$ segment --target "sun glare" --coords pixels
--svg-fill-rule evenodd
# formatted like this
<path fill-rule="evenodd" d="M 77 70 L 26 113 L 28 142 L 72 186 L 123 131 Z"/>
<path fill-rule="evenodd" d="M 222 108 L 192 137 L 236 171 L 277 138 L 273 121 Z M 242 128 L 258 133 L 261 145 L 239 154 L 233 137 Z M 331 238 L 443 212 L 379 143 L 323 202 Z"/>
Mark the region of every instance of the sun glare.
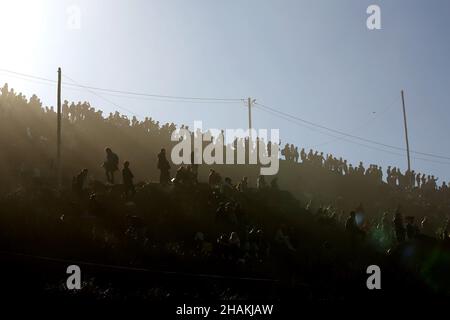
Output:
<path fill-rule="evenodd" d="M 31 66 L 33 50 L 38 42 L 42 41 L 43 21 L 43 3 L 39 1 L 13 0 L 0 0 L 0 28 L 2 36 L 2 43 L 0 53 L 0 66 L 6 68 Z"/>

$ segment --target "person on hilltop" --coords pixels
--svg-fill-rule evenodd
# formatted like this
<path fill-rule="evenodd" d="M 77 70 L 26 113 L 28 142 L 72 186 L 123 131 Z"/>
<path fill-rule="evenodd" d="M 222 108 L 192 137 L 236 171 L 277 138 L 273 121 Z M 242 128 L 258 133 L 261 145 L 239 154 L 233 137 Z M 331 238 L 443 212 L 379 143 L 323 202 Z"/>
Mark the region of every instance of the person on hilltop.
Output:
<path fill-rule="evenodd" d="M 261 190 L 266 188 L 267 186 L 267 182 L 266 184 L 265 177 L 263 175 L 259 175 L 261 176 L 258 176 L 257 181 L 257 189 Z"/>
<path fill-rule="evenodd" d="M 210 169 L 208 180 L 209 186 L 213 189 L 220 188 L 222 183 L 222 178 L 220 174 L 214 170 L 212 169 Z"/>
<path fill-rule="evenodd" d="M 135 187 L 133 182 L 134 176 L 132 172 L 129 167 L 130 167 L 130 163 L 129 161 L 125 161 L 123 165 L 122 174 L 124 189 L 125 196 L 127 197 L 131 195 L 132 197 L 136 192 Z"/>
<path fill-rule="evenodd" d="M 169 183 L 170 175 L 170 166 L 169 162 L 166 157 L 166 151 L 163 147 L 160 152 L 159 154 L 158 152 L 158 160 L 157 167 L 160 171 L 160 184 L 161 184 L 165 185 Z"/>
<path fill-rule="evenodd" d="M 403 217 L 398 208 L 397 211 L 396 211 L 393 223 L 394 223 L 394 228 L 397 240 L 400 243 L 405 241 L 406 237 L 406 232 L 405 227 L 403 221 Z"/>
<path fill-rule="evenodd" d="M 88 169 L 83 169 L 80 173 L 73 178 L 72 187 L 73 191 L 78 195 L 82 195 L 85 190 L 86 190 L 87 186 L 86 187 L 88 175 Z"/>
<path fill-rule="evenodd" d="M 119 159 L 118 155 L 113 152 L 110 148 L 106 148 L 105 150 L 106 154 L 106 159 L 104 163 L 103 162 L 103 167 L 105 170 L 106 177 L 108 182 L 112 184 L 114 184 L 114 176 L 115 172 L 119 170 Z"/>
<path fill-rule="evenodd" d="M 356 218 L 356 213 L 355 211 L 351 211 L 349 216 L 347 220 L 346 221 L 345 228 L 346 230 L 350 235 L 353 238 L 360 236 L 363 236 L 364 232 L 362 231 L 358 225 Z"/>

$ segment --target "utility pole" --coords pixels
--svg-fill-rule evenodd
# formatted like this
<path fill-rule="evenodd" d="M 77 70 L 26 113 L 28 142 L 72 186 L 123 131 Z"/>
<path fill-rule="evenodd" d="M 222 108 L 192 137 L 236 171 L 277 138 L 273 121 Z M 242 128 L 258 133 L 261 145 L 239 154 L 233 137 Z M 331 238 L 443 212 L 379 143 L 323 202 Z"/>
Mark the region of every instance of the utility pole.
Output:
<path fill-rule="evenodd" d="M 407 122 L 405 106 L 404 92 L 402 89 L 401 93 L 403 110 L 404 123 L 405 135 L 406 141 L 407 157 L 408 167 L 408 171 L 411 172 L 410 159 L 409 141 L 408 138 Z"/>
<path fill-rule="evenodd" d="M 257 102 L 255 101 L 257 100 L 250 98 L 252 97 L 248 97 L 248 114 L 249 132 L 249 139 L 251 142 L 252 138 L 252 120 L 251 111 L 253 103 Z"/>
<path fill-rule="evenodd" d="M 249 131 L 249 136 L 251 139 L 251 133 L 252 125 L 251 114 L 252 100 L 249 96 L 248 98 L 248 115 Z"/>
<path fill-rule="evenodd" d="M 61 176 L 62 172 L 61 161 L 61 118 L 62 120 L 61 111 L 61 68 L 58 68 L 58 75 L 57 96 L 57 157 L 56 161 L 57 179 L 57 184 L 58 188 L 61 187 Z"/>

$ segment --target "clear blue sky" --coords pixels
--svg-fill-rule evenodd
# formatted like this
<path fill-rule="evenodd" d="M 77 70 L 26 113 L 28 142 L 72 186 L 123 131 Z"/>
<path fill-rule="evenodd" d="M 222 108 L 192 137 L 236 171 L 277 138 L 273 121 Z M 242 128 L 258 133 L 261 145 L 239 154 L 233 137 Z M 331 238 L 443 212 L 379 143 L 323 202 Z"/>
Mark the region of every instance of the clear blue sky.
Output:
<path fill-rule="evenodd" d="M 450 2 L 446 0 L 401 0 L 391 1 L 341 0 L 293 0 L 287 1 L 239 0 L 77 1 L 46 1 L 0 0 L 0 25 L 2 29 L 2 45 L 0 51 L 0 68 L 56 79 L 56 68 L 61 66 L 64 73 L 82 84 L 115 89 L 172 95 L 240 98 L 251 96 L 261 103 L 325 126 L 395 146 L 404 147 L 404 137 L 400 90 L 405 89 L 411 149 L 450 157 L 449 133 L 450 105 L 450 40 Z M 104 95 L 109 100 L 141 116 L 150 116 L 163 122 L 170 121 L 193 126 L 193 120 L 203 120 L 204 126 L 215 128 L 247 128 L 247 110 L 243 104 L 172 103 Z M 406 155 L 399 156 L 341 140 L 329 142 L 334 138 L 254 109 L 253 123 L 256 128 L 280 128 L 281 140 L 306 147 L 314 146 L 321 151 L 343 157 L 353 163 L 359 162 L 406 167 Z M 28 96 L 35 92 L 47 105 L 55 105 L 55 88 L 47 84 L 25 81 L 0 71 L 0 82 L 7 82 Z M 106 112 L 117 110 L 116 106 L 87 91 L 63 88 L 63 99 L 87 101 Z M 433 159 L 449 163 L 442 164 L 412 159 L 413 169 L 450 180 L 450 160 Z M 366 27 L 366 9 L 371 3 L 381 6 L 382 30 L 369 31 Z M 68 16 L 65 9 L 75 4 L 81 9 L 81 29 L 73 30 L 67 27 Z M 402 153 L 379 146 L 377 148 Z"/>

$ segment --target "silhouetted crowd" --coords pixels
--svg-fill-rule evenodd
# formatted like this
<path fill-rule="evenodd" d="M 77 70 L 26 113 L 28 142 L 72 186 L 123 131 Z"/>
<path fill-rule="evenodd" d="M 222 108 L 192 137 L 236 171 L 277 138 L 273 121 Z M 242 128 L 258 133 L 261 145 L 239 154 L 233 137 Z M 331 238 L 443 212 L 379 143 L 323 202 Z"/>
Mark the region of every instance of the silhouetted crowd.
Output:
<path fill-rule="evenodd" d="M 338 199 L 332 204 L 326 200 L 301 206 L 291 193 L 306 185 L 303 181 L 287 192 L 279 188 L 280 174 L 273 177 L 245 174 L 235 181 L 218 169 L 194 163 L 194 152 L 190 157 L 192 163 L 174 167 L 166 153 L 175 144 L 170 139 L 176 127 L 173 123 L 161 124 L 148 117 L 141 121 L 135 117 L 129 118 L 116 112 L 104 118 L 102 112 L 85 103 L 63 103 L 63 126 L 65 186 L 71 181 L 72 188 L 55 191 L 55 126 L 56 114 L 53 108 L 43 107 L 35 95 L 28 100 L 5 85 L 0 96 L 0 141 L 3 149 L 0 175 L 6 178 L 0 189 L 0 199 L 3 207 L 8 207 L 10 215 L 0 216 L 5 222 L 0 224 L 5 229 L 1 236 L 18 237 L 9 243 L 25 245 L 30 238 L 24 230 L 23 239 L 19 226 L 23 224 L 26 230 L 43 230 L 41 237 L 52 236 L 68 241 L 83 241 L 83 248 L 95 257 L 104 251 L 119 260 L 125 255 L 135 264 L 142 263 L 147 255 L 169 261 L 186 261 L 199 258 L 202 264 L 221 269 L 221 261 L 248 268 L 253 272 L 261 272 L 266 267 L 279 275 L 295 273 L 297 267 L 307 274 L 313 274 L 321 268 L 328 269 L 340 252 L 347 259 L 372 259 L 374 253 L 364 247 L 368 243 L 382 252 L 401 248 L 404 243 L 427 240 L 435 245 L 448 244 L 450 231 L 448 212 L 450 196 L 446 182 L 437 187 L 437 178 L 412 171 L 401 172 L 399 168 L 387 167 L 385 179 L 379 165 L 364 166 L 362 162 L 354 166 L 341 158 L 311 150 L 307 152 L 291 144 L 278 149 L 290 176 L 295 176 L 296 172 L 313 172 L 313 181 L 329 175 L 337 181 L 348 181 L 356 189 L 369 187 L 371 191 L 390 195 L 391 199 L 377 198 L 378 215 L 368 215 L 362 205 L 351 211 L 340 205 Z M 242 137 L 223 147 L 259 151 L 271 155 L 275 142 L 252 141 Z M 158 183 L 135 181 L 146 170 L 151 170 L 154 178 L 159 175 Z M 333 266 L 337 281 L 344 278 L 348 268 L 358 268 L 344 264 L 337 269 Z M 419 216 L 398 205 L 399 201 L 414 206 L 416 212 L 423 209 Z M 203 166 L 207 168 L 207 180 L 199 179 L 199 173 Z M 52 248 L 59 243 L 53 239 L 45 244 Z M 6 232 L 13 225 L 18 235 Z M 355 246 L 363 248 L 357 255 L 353 251 Z M 212 137 L 205 145 L 221 140 Z M 103 170 L 104 178 L 99 179 L 99 170 Z M 34 218 L 27 218 L 27 209 Z M 392 211 L 393 202 L 398 208 Z"/>
<path fill-rule="evenodd" d="M 304 148 L 300 150 L 292 144 L 286 144 L 280 152 L 286 161 L 325 168 L 330 171 L 335 172 L 341 175 L 354 175 L 365 176 L 374 181 L 385 182 L 392 186 L 396 186 L 405 190 L 410 190 L 414 188 L 421 188 L 429 190 L 440 190 L 444 192 L 448 192 L 448 185 L 444 180 L 440 186 L 437 185 L 438 178 L 435 178 L 434 175 L 428 175 L 417 173 L 413 170 L 402 173 L 399 168 L 388 166 L 386 173 L 386 178 L 384 181 L 382 167 L 377 165 L 371 164 L 366 169 L 361 161 L 356 167 L 339 157 L 339 159 L 330 154 L 325 154 L 321 152 L 310 149 L 307 153 Z"/>
<path fill-rule="evenodd" d="M 449 219 L 445 220 L 444 224 L 441 229 L 435 230 L 430 225 L 429 218 L 425 215 L 417 226 L 414 216 L 408 216 L 404 219 L 398 207 L 390 222 L 388 212 L 383 213 L 380 221 L 376 221 L 371 225 L 364 220 L 364 210 L 361 204 L 355 211 L 351 211 L 349 216 L 345 222 L 345 228 L 353 239 L 364 239 L 366 234 L 380 231 L 381 238 L 376 240 L 383 246 L 388 247 L 406 240 L 413 240 L 420 236 L 424 236 L 448 241 L 450 229 Z M 232 226 L 241 226 L 241 230 L 250 227 L 244 234 L 229 230 L 227 234 L 221 234 L 217 240 L 217 244 L 226 252 L 231 253 L 234 258 L 239 256 L 240 241 L 242 237 L 249 241 L 256 234 L 262 235 L 263 231 L 252 228 L 241 209 L 240 203 L 235 201 L 236 193 L 246 193 L 251 189 L 248 184 L 248 177 L 244 177 L 237 183 L 233 183 L 230 177 L 222 178 L 221 174 L 213 169 L 209 169 L 208 184 L 212 192 L 216 192 L 224 201 L 219 203 L 216 212 L 216 220 Z M 159 183 L 163 186 L 173 185 L 177 188 L 189 188 L 198 184 L 197 164 L 182 165 L 177 169 L 174 179 L 170 178 L 170 164 L 166 156 L 164 147 L 158 154 L 157 168 L 161 171 Z M 382 182 L 381 169 L 375 165 L 370 166 L 366 171 L 360 162 L 360 164 L 353 173 L 344 165 L 345 161 L 334 162 L 332 157 L 328 155 L 324 160 L 322 154 L 311 152 L 302 159 L 303 164 L 317 165 L 344 175 L 354 174 L 367 177 Z M 109 148 L 105 148 L 106 158 L 103 164 L 107 183 L 114 184 L 114 173 L 119 170 L 119 157 Z M 125 161 L 122 170 L 122 188 L 124 198 L 130 200 L 136 193 L 135 187 L 129 161 Z M 88 175 L 88 169 L 83 169 L 78 175 L 73 178 L 73 191 L 79 195 L 85 194 L 89 188 L 87 183 Z M 321 220 L 336 225 L 342 223 L 342 212 L 336 215 L 336 210 L 329 207 L 324 210 L 321 206 L 317 213 Z M 265 176 L 260 175 L 257 179 L 256 190 L 262 191 L 267 190 L 278 191 L 277 177 L 273 178 L 269 186 L 266 182 Z M 283 226 L 278 229 L 276 235 L 276 242 L 290 250 L 295 251 Z M 414 173 L 397 176 L 399 172 L 396 168 L 388 169 L 388 185 L 399 186 L 393 179 L 409 177 L 413 177 Z M 208 246 L 204 242 L 204 235 L 201 231 L 194 236 L 203 254 Z M 424 176 L 423 189 L 434 180 L 427 180 Z M 411 178 L 411 183 L 404 188 L 415 188 Z M 248 251 L 252 244 L 248 243 L 245 250 Z M 255 252 L 256 256 L 261 256 L 261 253 Z M 191 155 L 192 164 L 194 155 Z M 262 241 L 259 236 L 258 241 Z"/>
<path fill-rule="evenodd" d="M 1 90 L 0 103 L 0 113 L 2 117 L 2 132 L 9 131 L 13 132 L 21 131 L 14 137 L 12 133 L 2 135 L 4 140 L 7 136 L 10 144 L 20 147 L 21 140 L 26 139 L 37 147 L 51 148 L 55 134 L 52 129 L 52 121 L 56 116 L 54 108 L 48 107 L 42 108 L 40 100 L 34 95 L 28 100 L 21 94 L 17 94 L 5 84 Z M 340 158 L 322 152 L 310 150 L 306 152 L 304 148 L 299 151 L 298 147 L 291 144 L 286 144 L 280 151 L 280 157 L 284 157 L 286 161 L 321 167 L 333 172 L 343 175 L 359 175 L 405 189 L 422 188 L 447 192 L 449 186 L 443 181 L 438 187 L 437 182 L 439 178 L 414 171 L 402 173 L 399 168 L 389 166 L 384 174 L 381 167 L 373 164 L 368 167 L 364 166 L 362 162 L 355 166 Z M 151 139 L 150 145 L 157 148 L 164 144 L 166 149 L 175 144 L 169 139 L 177 127 L 172 123 L 162 124 L 148 117 L 141 121 L 134 116 L 130 119 L 126 116 L 116 112 L 104 117 L 101 110 L 97 110 L 87 102 L 70 103 L 65 100 L 62 106 L 63 119 L 72 124 L 79 124 L 91 131 L 95 129 L 102 132 L 101 127 L 110 126 L 126 134 L 134 132 L 133 136 L 141 136 L 140 140 L 145 136 Z M 250 143 L 248 138 L 235 139 L 232 144 L 225 145 L 223 149 L 230 148 L 237 150 L 240 143 L 245 149 L 257 151 L 260 142 L 259 138 L 254 142 Z M 33 169 L 24 161 L 14 162 L 14 165 L 24 166 L 23 170 L 32 170 L 42 171 L 42 164 Z M 262 140 L 263 154 L 270 155 L 274 142 L 269 141 L 266 143 Z M 81 142 L 73 141 L 77 133 L 70 133 L 65 139 L 65 143 L 72 147 Z M 54 165 L 54 156 L 47 155 L 47 167 Z M 13 118 L 20 119 L 19 127 L 11 128 Z M 104 135 L 114 139 L 117 134 L 108 133 L 99 135 L 99 139 Z M 219 137 L 212 137 L 210 142 L 204 142 L 204 146 L 217 141 Z M 188 126 L 181 125 L 181 127 L 189 130 Z M 191 133 L 193 137 L 201 132 Z M 246 162 L 248 162 L 248 153 L 246 153 Z M 13 137 L 16 141 L 10 141 Z M 42 146 L 36 146 L 36 142 Z M 15 172 L 21 168 L 15 168 Z"/>
<path fill-rule="evenodd" d="M 179 166 L 174 174 L 169 171 L 174 167 L 165 154 L 175 143 L 170 139 L 177 126 L 172 123 L 162 124 L 148 117 L 141 121 L 134 116 L 130 119 L 118 112 L 111 113 L 106 117 L 87 102 L 70 103 L 65 100 L 62 106 L 64 132 L 63 141 L 64 154 L 70 154 L 69 158 L 65 157 L 63 171 L 67 173 L 79 170 L 81 162 L 85 169 L 72 179 L 72 188 L 78 192 L 85 187 L 88 175 L 95 175 L 98 171 L 98 158 L 91 155 L 98 152 L 100 144 L 109 145 L 112 140 L 119 142 L 121 152 L 131 156 L 122 165 L 122 181 L 129 196 L 135 194 L 134 180 L 142 171 L 142 164 L 147 162 L 159 171 L 159 183 L 192 184 L 198 182 L 199 165 L 194 163 L 194 153 L 191 154 L 191 164 Z M 29 99 L 11 89 L 5 84 L 1 90 L 0 103 L 0 138 L 4 149 L 1 175 L 7 179 L 1 187 L 8 191 L 8 177 L 10 187 L 17 183 L 39 185 L 55 179 L 55 162 L 54 157 L 55 133 L 53 129 L 56 116 L 53 106 L 43 108 L 40 100 L 34 95 Z M 401 172 L 399 168 L 389 166 L 384 174 L 382 167 L 374 164 L 365 167 L 362 162 L 354 166 L 346 160 L 323 152 L 301 149 L 291 144 L 285 144 L 283 148 L 279 148 L 280 156 L 288 163 L 298 163 L 299 170 L 320 170 L 340 176 L 359 178 L 351 180 L 355 185 L 364 181 L 389 186 L 406 198 L 411 194 L 424 206 L 434 205 L 444 209 L 449 204 L 450 194 L 448 184 L 444 182 L 438 186 L 436 177 L 410 171 Z M 269 185 L 274 188 L 278 188 L 278 177 L 268 184 L 263 176 L 245 177 L 234 186 L 228 178 L 223 179 L 214 169 L 210 169 L 209 184 L 227 190 L 236 188 L 241 191 L 247 190 L 252 182 L 258 189 Z M 266 143 L 258 138 L 253 142 L 245 137 L 235 139 L 232 143 L 224 146 L 224 163 L 227 148 L 237 150 L 241 146 L 246 150 L 245 157 L 247 163 L 250 150 L 257 153 L 262 146 L 262 154 L 271 155 L 274 143 L 270 141 Z M 106 182 L 115 184 L 115 173 L 121 166 L 118 155 L 107 147 L 105 161 L 101 164 L 106 176 Z M 211 141 L 203 141 L 203 147 L 224 140 L 224 130 L 216 137 L 211 136 Z M 141 148 L 140 153 L 147 154 L 146 160 L 134 156 L 136 149 L 145 142 L 148 146 Z M 203 133 L 198 130 L 190 133 L 192 138 Z M 141 141 L 132 147 L 129 140 Z M 137 175 L 131 171 L 130 162 L 137 171 Z M 183 125 L 179 128 L 189 130 L 189 127 Z M 154 150 L 161 150 L 155 158 Z M 296 170 L 292 166 L 288 170 Z M 66 181 L 71 177 L 66 175 Z M 78 154 L 83 149 L 87 150 Z"/>

